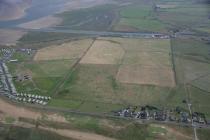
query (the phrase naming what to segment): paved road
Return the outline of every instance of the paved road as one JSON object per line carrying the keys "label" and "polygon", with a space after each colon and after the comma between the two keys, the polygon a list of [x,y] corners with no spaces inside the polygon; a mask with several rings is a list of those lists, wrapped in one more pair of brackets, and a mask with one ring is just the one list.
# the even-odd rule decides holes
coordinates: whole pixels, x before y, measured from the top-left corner
{"label": "paved road", "polygon": [[85,35],[102,36],[108,36],[123,37],[140,38],[154,38],[156,36],[161,36],[170,37],[163,34],[157,33],[152,33],[136,32],[120,32],[98,31],[79,30],[63,29],[48,28],[42,29],[30,29],[18,28],[14,28],[14,29],[27,31],[42,32],[48,32],[63,33],[78,34]]}

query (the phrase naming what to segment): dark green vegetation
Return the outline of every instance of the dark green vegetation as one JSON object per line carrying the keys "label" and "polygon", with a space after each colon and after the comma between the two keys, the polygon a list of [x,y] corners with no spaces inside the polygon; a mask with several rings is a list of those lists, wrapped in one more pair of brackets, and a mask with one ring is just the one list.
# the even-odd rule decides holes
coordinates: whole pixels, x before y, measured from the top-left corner
{"label": "dark green vegetation", "polygon": [[88,30],[109,30],[110,26],[111,27],[114,20],[116,16],[115,15],[115,10],[116,6],[110,5],[106,5],[104,6],[99,6],[91,8],[74,11],[66,12],[63,13],[58,15],[58,16],[63,18],[63,22],[60,26],[59,28],[77,29]]}
{"label": "dark green vegetation", "polygon": [[129,28],[136,28],[137,30],[155,32],[166,32],[166,28],[165,30],[166,25],[161,22],[162,21],[157,20],[155,16],[155,12],[153,10],[152,5],[147,5],[147,4],[145,5],[139,5],[133,6],[133,5],[125,7],[120,10],[120,20],[116,27],[114,28],[117,30],[122,30],[124,27],[126,31],[126,27],[128,28],[127,30],[129,31]]}
{"label": "dark green vegetation", "polygon": [[[106,30],[129,31],[157,32],[168,33],[178,32],[184,30],[196,32],[202,34],[210,34],[210,21],[209,17],[210,13],[209,10],[210,6],[208,4],[204,3],[197,2],[193,0],[186,1],[186,0],[169,1],[161,0],[156,1],[132,1],[131,4],[127,4],[123,5],[119,4],[100,6],[69,12],[65,12],[57,16],[64,18],[63,22],[58,28],[78,29],[87,30]],[[122,1],[118,3],[123,3]]]}
{"label": "dark green vegetation", "polygon": [[158,0],[160,1],[157,1],[146,4],[139,6],[134,6],[130,5],[124,8],[120,11],[120,21],[115,28],[116,30],[120,30],[126,27],[130,28],[133,27],[141,31],[159,32],[163,32],[167,33],[172,32],[170,31],[175,32],[187,29],[192,31],[196,31],[197,30],[205,32],[209,32],[209,30],[210,20],[208,19],[209,15],[209,5],[195,3],[194,1],[164,1]]}
{"label": "dark green vegetation", "polygon": [[0,128],[0,140],[70,140],[72,139],[62,137],[53,133],[42,130],[41,130],[34,128],[30,128],[32,129],[26,128],[13,126],[7,125],[1,125]]}
{"label": "dark green vegetation", "polygon": [[197,134],[200,140],[208,140],[209,138],[209,130],[207,129],[198,129],[197,132]]}
{"label": "dark green vegetation", "polygon": [[26,34],[20,39],[18,45],[17,43],[17,47],[22,48],[32,48],[36,49],[45,47],[50,45],[59,44],[60,44],[66,41],[73,40],[84,37],[85,35],[74,34],[62,33],[43,32],[42,32],[29,32]]}

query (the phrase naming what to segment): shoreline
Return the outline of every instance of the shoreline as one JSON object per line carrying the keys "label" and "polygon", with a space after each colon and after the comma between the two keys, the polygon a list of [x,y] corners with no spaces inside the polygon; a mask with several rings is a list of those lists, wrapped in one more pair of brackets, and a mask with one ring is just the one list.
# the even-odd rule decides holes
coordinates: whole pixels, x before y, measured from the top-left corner
{"label": "shoreline", "polygon": [[3,7],[4,5],[0,8],[3,8],[1,9],[0,18],[0,22],[3,21],[7,21],[16,20],[21,18],[25,16],[26,14],[26,10],[31,7],[31,2],[30,4],[28,3],[12,4],[9,3],[8,5],[4,4],[7,6]]}

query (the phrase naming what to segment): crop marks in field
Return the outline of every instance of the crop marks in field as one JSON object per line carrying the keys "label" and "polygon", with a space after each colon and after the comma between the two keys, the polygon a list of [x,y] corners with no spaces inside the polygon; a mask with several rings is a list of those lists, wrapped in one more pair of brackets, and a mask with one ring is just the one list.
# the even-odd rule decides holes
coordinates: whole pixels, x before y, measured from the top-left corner
{"label": "crop marks in field", "polygon": [[158,39],[132,39],[132,42],[131,40],[123,42],[124,46],[123,46],[126,51],[122,64],[119,69],[117,76],[117,78],[120,82],[125,83],[137,84],[150,85],[154,85],[168,87],[173,87],[175,86],[174,75],[172,68],[170,52],[170,40]]}
{"label": "crop marks in field", "polygon": [[83,58],[80,63],[87,64],[118,64],[122,58],[124,54],[124,51],[120,44],[106,40],[101,40],[99,39],[95,41],[91,48]]}
{"label": "crop marks in field", "polygon": [[98,38],[94,43],[90,49],[80,62],[80,64],[120,64],[118,72],[116,75],[117,80],[122,83],[135,84],[150,85],[154,85],[167,87],[171,87],[175,86],[174,75],[172,68],[171,58],[170,53],[170,40],[166,39],[140,39],[112,38],[106,37],[108,38]]}
{"label": "crop marks in field", "polygon": [[129,83],[147,85],[154,85],[170,87],[175,85],[174,80],[173,72],[171,68],[160,68],[151,66],[151,67],[136,65],[124,65],[122,66],[121,66],[117,76],[118,80],[123,83]]}

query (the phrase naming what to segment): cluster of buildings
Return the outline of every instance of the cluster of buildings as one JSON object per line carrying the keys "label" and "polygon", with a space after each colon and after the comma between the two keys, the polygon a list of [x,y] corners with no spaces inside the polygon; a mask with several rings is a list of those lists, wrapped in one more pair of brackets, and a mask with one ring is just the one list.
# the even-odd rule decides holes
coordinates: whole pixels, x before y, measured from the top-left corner
{"label": "cluster of buildings", "polygon": [[187,111],[178,107],[175,109],[167,110],[169,109],[159,109],[155,107],[146,105],[148,106],[139,107],[135,106],[136,107],[127,107],[127,108],[116,111],[114,111],[114,115],[117,116],[131,118],[135,119],[150,120],[170,122],[183,123],[187,123],[191,124],[192,122],[192,121],[197,123],[200,124],[208,124],[204,114],[202,113],[195,112],[190,115],[191,114]]}
{"label": "cluster of buildings", "polygon": [[45,105],[51,100],[51,97],[44,96],[31,94],[25,94],[21,93],[19,94],[16,90],[15,86],[13,82],[13,78],[15,80],[26,80],[30,79],[30,77],[29,75],[19,76],[12,76],[9,72],[8,68],[5,63],[5,62],[9,61],[10,62],[15,62],[17,61],[13,60],[10,59],[14,52],[16,51],[20,51],[24,53],[26,53],[30,55],[32,50],[30,49],[22,49],[18,50],[10,49],[2,49],[0,50],[2,53],[2,60],[0,60],[0,89],[1,93],[10,99],[21,102],[36,104]]}
{"label": "cluster of buildings", "polygon": [[155,34],[151,36],[154,38],[165,39],[169,39],[170,37],[171,36],[160,34]]}
{"label": "cluster of buildings", "polygon": [[1,55],[2,53],[3,59],[1,60],[12,62],[18,62],[18,59],[11,59],[11,58],[15,52],[19,52],[24,53],[30,55],[36,50],[29,49],[31,48],[28,48],[24,49],[26,48],[16,49],[7,48],[3,48],[1,49],[0,50]]}
{"label": "cluster of buildings", "polygon": [[17,51],[24,52],[22,53],[27,53],[28,55],[32,54],[33,50],[29,48],[22,48],[15,51]]}
{"label": "cluster of buildings", "polygon": [[9,60],[12,56],[15,51],[15,49],[4,48],[3,47],[0,51],[4,58],[4,59]]}
{"label": "cluster of buildings", "polygon": [[1,85],[2,89],[6,92],[13,93],[17,93],[17,92],[12,80],[12,77],[9,72],[8,68],[4,62],[1,62],[0,65],[0,72],[1,78],[0,76],[1,81]]}
{"label": "cluster of buildings", "polygon": [[43,96],[39,95],[27,94],[19,93],[21,94],[14,94],[11,96],[10,94],[8,97],[20,102],[25,102],[34,104],[47,105],[48,101],[51,100],[51,97]]}
{"label": "cluster of buildings", "polygon": [[26,74],[27,75],[23,75],[13,76],[13,79],[16,81],[22,82],[20,81],[30,80],[31,78],[31,76]]}

